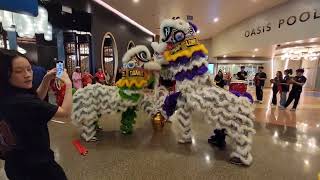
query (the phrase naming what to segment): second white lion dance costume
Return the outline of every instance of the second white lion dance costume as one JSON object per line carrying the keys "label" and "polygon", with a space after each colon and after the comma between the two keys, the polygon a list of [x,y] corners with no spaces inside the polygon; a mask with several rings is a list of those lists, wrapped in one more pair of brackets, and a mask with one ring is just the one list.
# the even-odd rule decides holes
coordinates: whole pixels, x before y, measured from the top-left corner
{"label": "second white lion dance costume", "polygon": [[160,63],[165,64],[174,75],[176,82],[176,91],[178,92],[167,97],[163,109],[171,121],[177,121],[180,125],[179,143],[190,143],[192,138],[191,119],[191,115],[194,110],[202,111],[208,119],[216,124],[215,136],[213,136],[213,144],[220,145],[224,143],[224,132],[234,141],[234,150],[231,154],[231,162],[237,164],[251,165],[253,159],[251,153],[252,136],[255,133],[253,121],[255,117],[253,113],[253,108],[247,97],[238,97],[231,93],[212,84],[208,72],[207,63],[207,50],[203,44],[200,44],[195,36],[197,29],[193,24],[177,18],[178,19],[168,19],[163,21],[160,28],[160,43],[151,43],[156,53],[155,60]]}

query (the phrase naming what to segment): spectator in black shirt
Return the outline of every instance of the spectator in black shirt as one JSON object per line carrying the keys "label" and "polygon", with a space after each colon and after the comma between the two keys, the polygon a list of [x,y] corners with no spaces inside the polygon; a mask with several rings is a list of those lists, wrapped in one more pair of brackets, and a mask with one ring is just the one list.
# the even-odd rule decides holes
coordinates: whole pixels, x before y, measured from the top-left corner
{"label": "spectator in black shirt", "polygon": [[265,82],[266,78],[267,80],[267,75],[263,71],[264,68],[261,65],[258,69],[258,74],[257,72],[254,79],[255,81],[256,91],[256,95],[257,101],[261,104],[262,104],[263,98],[263,89]]}
{"label": "spectator in black shirt", "polygon": [[270,80],[273,85],[272,90],[273,91],[272,104],[274,106],[276,106],[277,102],[277,94],[279,91],[281,87],[280,83],[283,81],[283,77],[281,76],[283,76],[281,71],[277,71],[276,77],[275,78]]}
{"label": "spectator in black shirt", "polygon": [[291,90],[289,94],[288,101],[287,99],[285,106],[281,109],[284,109],[288,107],[292,102],[294,99],[294,104],[291,110],[291,111],[295,111],[299,102],[300,97],[302,90],[303,85],[306,83],[307,79],[304,75],[303,77],[304,69],[297,69],[296,71],[297,75],[292,79],[290,81],[293,85]]}
{"label": "spectator in black shirt", "polygon": [[217,75],[216,75],[214,80],[215,80],[217,86],[222,87],[220,88],[224,88],[224,86],[225,82],[224,82],[222,70],[219,70]]}
{"label": "spectator in black shirt", "polygon": [[237,73],[237,79],[240,80],[246,80],[247,78],[247,72],[245,70],[245,66],[241,66],[241,71]]}
{"label": "spectator in black shirt", "polygon": [[289,92],[290,84],[289,86],[290,75],[292,75],[292,69],[287,69],[284,71],[284,75],[285,75],[281,83],[281,89],[282,91],[280,97],[280,107],[284,107],[287,99],[287,93]]}
{"label": "spectator in black shirt", "polygon": [[48,71],[44,77],[42,82],[37,90],[33,89],[32,84],[33,74],[31,65],[26,57],[18,52],[13,50],[8,50],[0,49],[0,105],[1,113],[5,121],[9,126],[15,137],[15,143],[11,150],[5,155],[5,170],[7,177],[11,180],[29,179],[32,180],[67,180],[66,176],[62,168],[55,162],[53,152],[50,148],[50,143],[47,123],[54,117],[69,118],[72,110],[72,84],[65,70],[61,79],[67,85],[63,103],[61,107],[49,104],[43,100],[47,93],[50,81],[56,77],[56,69]]}

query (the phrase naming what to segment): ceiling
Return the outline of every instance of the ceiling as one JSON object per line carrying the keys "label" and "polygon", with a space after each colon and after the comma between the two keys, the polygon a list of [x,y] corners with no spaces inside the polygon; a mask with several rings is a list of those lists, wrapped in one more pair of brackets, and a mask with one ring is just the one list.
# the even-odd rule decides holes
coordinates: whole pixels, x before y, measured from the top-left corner
{"label": "ceiling", "polygon": [[[274,51],[274,46],[270,46],[257,49],[253,49],[249,51],[232,52],[228,54],[225,55],[227,59],[231,57],[252,57],[259,58],[257,57],[264,58],[272,58],[273,53],[275,54],[273,55],[283,54],[281,53],[283,49],[289,49],[299,47],[310,47],[317,46],[317,48],[320,44],[320,38],[309,38],[311,39],[299,40],[291,42],[286,42],[276,45],[276,51]],[[217,58],[221,58],[223,57],[219,57]]]}
{"label": "ceiling", "polygon": [[[187,14],[193,16],[193,22],[199,27],[200,31],[199,35],[200,39],[207,39],[212,37],[227,28],[243,20],[289,0],[103,0],[108,4],[121,12],[143,26],[150,30],[155,34],[159,34],[159,29],[161,21],[166,18],[178,17],[186,19]],[[214,23],[213,19],[217,17],[220,18],[218,22]]]}
{"label": "ceiling", "polygon": [[282,54],[283,49],[293,49],[299,47],[307,48],[308,47],[312,47],[317,46],[315,47],[320,47],[320,38],[312,38],[308,39],[290,42],[284,42],[276,46],[274,52],[274,46],[271,46],[257,49],[253,49],[249,51],[246,51],[232,52],[228,54],[225,54],[225,57],[219,57],[221,56],[217,57],[221,59],[226,59],[244,57],[248,57],[253,59],[262,58],[267,59],[271,59],[273,54],[277,56]]}
{"label": "ceiling", "polygon": [[271,58],[273,50],[273,47],[271,46],[269,47],[259,48],[259,49],[248,51],[233,52],[229,54],[224,55],[227,57],[250,57],[257,58],[255,57]]}

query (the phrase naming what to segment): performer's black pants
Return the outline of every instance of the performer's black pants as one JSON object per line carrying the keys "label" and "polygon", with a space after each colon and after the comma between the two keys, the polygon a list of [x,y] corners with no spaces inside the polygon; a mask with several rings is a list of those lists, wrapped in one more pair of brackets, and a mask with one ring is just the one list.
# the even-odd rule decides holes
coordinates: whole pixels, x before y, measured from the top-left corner
{"label": "performer's black pants", "polygon": [[258,101],[262,101],[263,99],[263,86],[256,86],[256,97]]}
{"label": "performer's black pants", "polygon": [[293,90],[291,90],[289,94],[289,96],[286,102],[285,107],[288,107],[292,102],[294,99],[294,103],[293,108],[294,108],[296,109],[300,99],[301,91]]}

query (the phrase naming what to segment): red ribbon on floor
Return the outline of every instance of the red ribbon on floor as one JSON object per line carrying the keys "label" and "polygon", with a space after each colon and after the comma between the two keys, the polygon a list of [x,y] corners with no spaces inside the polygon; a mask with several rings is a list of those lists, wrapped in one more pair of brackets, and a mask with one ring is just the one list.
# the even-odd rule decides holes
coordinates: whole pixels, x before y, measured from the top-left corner
{"label": "red ribbon on floor", "polygon": [[72,143],[80,154],[81,155],[85,156],[86,155],[88,154],[88,150],[82,145],[81,146],[80,140],[74,140]]}

